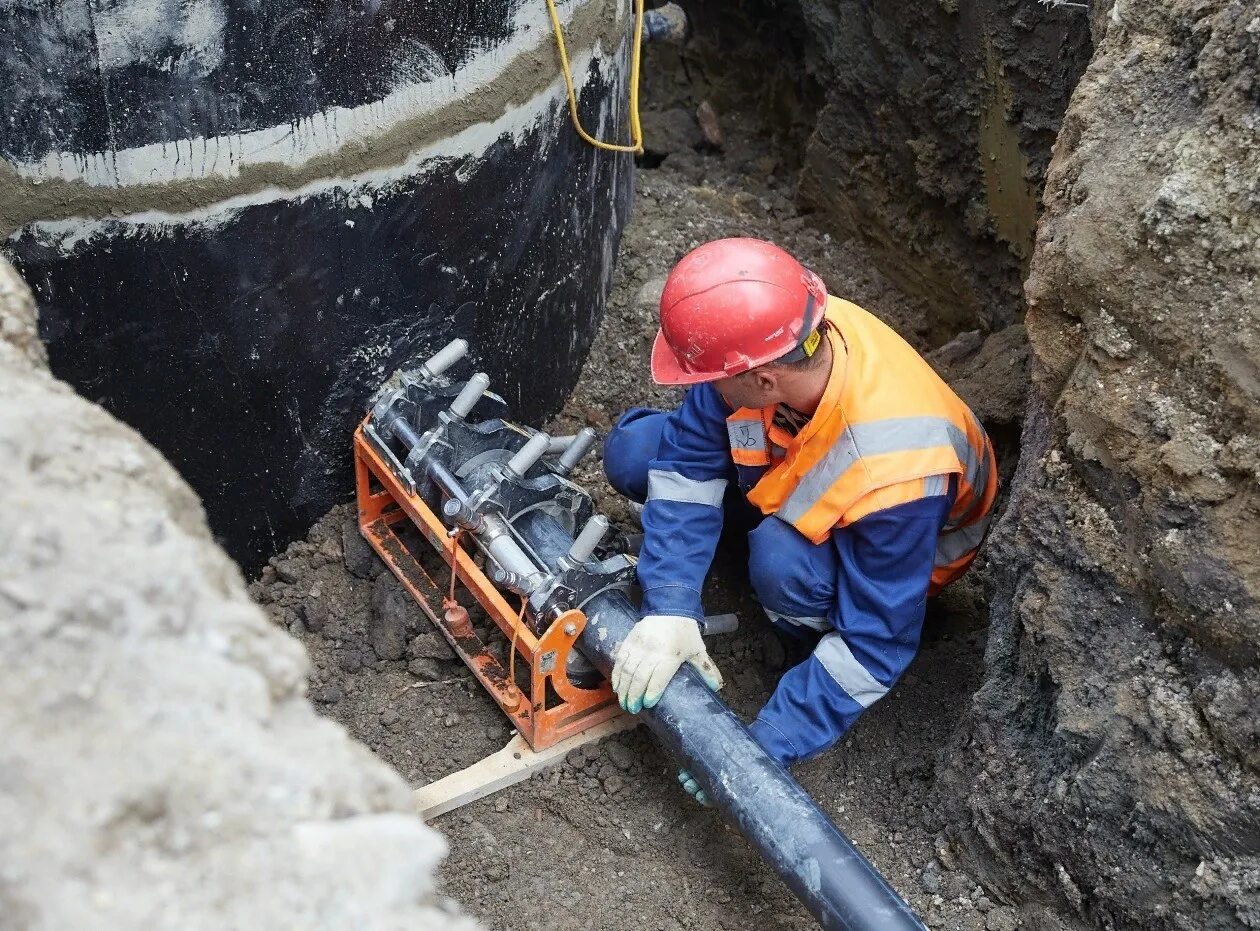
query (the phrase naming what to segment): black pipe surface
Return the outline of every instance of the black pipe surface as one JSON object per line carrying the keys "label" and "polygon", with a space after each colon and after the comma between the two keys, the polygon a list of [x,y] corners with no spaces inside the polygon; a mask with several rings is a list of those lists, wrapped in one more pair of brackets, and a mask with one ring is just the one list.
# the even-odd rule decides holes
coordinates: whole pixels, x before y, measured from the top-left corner
{"label": "black pipe surface", "polygon": [[[687,664],[672,679],[656,706],[639,714],[667,749],[694,775],[710,798],[734,823],[782,878],[826,931],[927,931],[909,907],[782,766],[767,755],[738,718]],[[637,621],[638,612],[624,594],[613,591],[595,596],[582,607],[589,620],[578,642],[581,652],[606,675],[610,675],[615,651]],[[573,540],[550,516],[537,511],[521,515],[512,524],[543,562],[554,570]]]}

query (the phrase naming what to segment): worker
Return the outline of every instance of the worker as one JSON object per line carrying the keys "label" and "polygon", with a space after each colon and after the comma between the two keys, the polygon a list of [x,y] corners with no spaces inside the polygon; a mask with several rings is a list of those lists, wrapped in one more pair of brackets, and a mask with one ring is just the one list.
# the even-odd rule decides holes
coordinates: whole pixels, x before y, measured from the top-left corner
{"label": "worker", "polygon": [[[917,652],[927,599],[969,567],[986,533],[998,490],[993,447],[975,416],[923,359],[887,325],[853,303],[828,295],[821,280],[781,248],[758,239],[710,241],[686,255],[669,274],[660,300],[660,325],[651,356],[652,377],[659,384],[690,386],[676,411],[632,409],[621,417],[605,443],[605,471],[614,489],[642,504],[643,541],[637,571],[643,594],[640,619],[617,653],[611,681],[622,706],[633,713],[654,706],[683,662],[692,665],[713,689],[722,681],[700,637],[701,590],[725,521],[747,522],[750,583],[769,620],[805,659],[786,671],[749,730],[768,754],[785,767],[816,756],[841,738],[863,711],[889,691]],[[701,802],[708,800],[685,771],[679,779]]]}

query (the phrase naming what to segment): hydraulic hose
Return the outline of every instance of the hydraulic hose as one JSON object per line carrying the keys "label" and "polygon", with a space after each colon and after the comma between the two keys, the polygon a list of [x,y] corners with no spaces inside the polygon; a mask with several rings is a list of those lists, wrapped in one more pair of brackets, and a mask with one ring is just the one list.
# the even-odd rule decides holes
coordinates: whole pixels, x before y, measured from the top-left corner
{"label": "hydraulic hose", "polygon": [[[687,664],[670,682],[658,704],[640,715],[664,746],[693,774],[716,805],[726,814],[793,891],[826,931],[927,931],[911,909],[785,770],[763,751],[738,718]],[[615,650],[636,623],[639,614],[622,592],[609,590],[596,595],[581,606],[589,620],[578,642],[579,650],[606,676],[611,672]],[[515,519],[514,528],[549,569],[555,570],[574,542],[549,514],[534,510]]]}

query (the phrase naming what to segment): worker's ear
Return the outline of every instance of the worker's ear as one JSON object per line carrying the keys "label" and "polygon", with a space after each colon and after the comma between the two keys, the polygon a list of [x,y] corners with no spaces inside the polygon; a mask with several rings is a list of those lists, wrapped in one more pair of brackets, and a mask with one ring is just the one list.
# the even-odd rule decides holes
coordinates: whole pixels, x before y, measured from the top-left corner
{"label": "worker's ear", "polygon": [[752,370],[749,374],[757,388],[763,395],[772,395],[777,393],[779,389],[779,379],[780,373],[772,366],[765,366]]}

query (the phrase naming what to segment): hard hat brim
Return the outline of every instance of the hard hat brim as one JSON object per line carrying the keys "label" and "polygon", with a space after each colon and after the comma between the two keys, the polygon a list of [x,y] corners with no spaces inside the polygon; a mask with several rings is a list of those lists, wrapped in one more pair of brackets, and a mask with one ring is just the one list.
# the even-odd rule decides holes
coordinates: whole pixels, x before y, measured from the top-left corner
{"label": "hard hat brim", "polygon": [[651,374],[655,383],[663,385],[688,385],[711,381],[724,377],[725,373],[702,373],[690,372],[683,369],[665,338],[663,331],[658,330],[653,346],[651,357]]}

